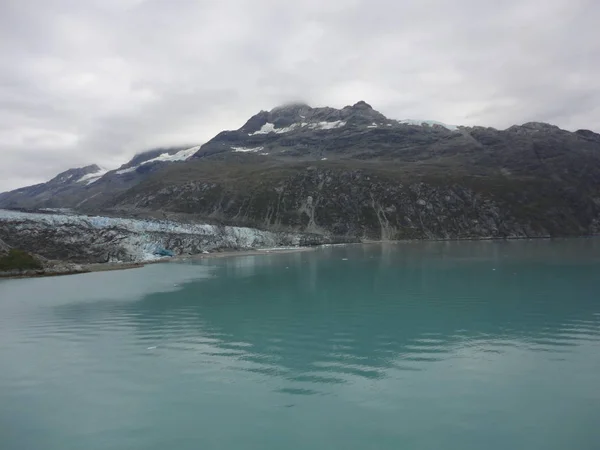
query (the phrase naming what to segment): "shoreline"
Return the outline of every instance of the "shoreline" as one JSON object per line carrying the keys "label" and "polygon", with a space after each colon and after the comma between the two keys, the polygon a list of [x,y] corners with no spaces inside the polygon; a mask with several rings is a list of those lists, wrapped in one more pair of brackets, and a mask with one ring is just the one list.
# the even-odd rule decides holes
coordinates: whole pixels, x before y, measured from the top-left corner
{"label": "shoreline", "polygon": [[208,259],[216,259],[240,256],[264,256],[278,254],[285,254],[312,251],[321,246],[312,246],[310,247],[301,247],[293,248],[287,247],[279,249],[278,248],[260,249],[238,250],[232,250],[210,253],[204,253],[193,255],[182,255],[153,260],[136,262],[126,262],[98,263],[80,264],[81,270],[56,271],[40,272],[40,271],[18,274],[2,275],[0,272],[0,280],[7,279],[40,278],[83,274],[90,273],[115,271],[120,270],[138,269],[153,264],[175,263]]}
{"label": "shoreline", "polygon": [[151,264],[174,263],[207,259],[214,259],[247,256],[262,256],[278,254],[285,254],[310,251],[314,251],[320,248],[339,246],[384,244],[398,244],[432,242],[495,242],[534,240],[551,240],[600,238],[599,234],[587,236],[577,236],[555,237],[548,236],[530,237],[512,237],[502,238],[490,237],[468,238],[438,239],[408,239],[384,241],[380,240],[366,240],[358,242],[334,244],[323,244],[314,246],[298,247],[289,247],[261,249],[235,250],[229,250],[211,253],[202,253],[194,255],[182,255],[147,261],[133,262],[92,263],[80,265],[81,270],[70,270],[62,272],[56,271],[4,275],[0,273],[0,280],[9,279],[52,277],[121,270],[137,269]]}
{"label": "shoreline", "polygon": [[277,254],[285,254],[309,251],[313,251],[318,247],[299,247],[297,248],[285,248],[279,249],[275,248],[269,249],[231,250],[227,251],[210,253],[204,253],[193,255],[182,255],[147,261],[126,263],[97,263],[82,265],[86,271],[80,273],[90,273],[141,268],[147,265],[165,263],[177,263],[189,261],[194,261],[206,259],[216,259],[240,256],[263,256]]}

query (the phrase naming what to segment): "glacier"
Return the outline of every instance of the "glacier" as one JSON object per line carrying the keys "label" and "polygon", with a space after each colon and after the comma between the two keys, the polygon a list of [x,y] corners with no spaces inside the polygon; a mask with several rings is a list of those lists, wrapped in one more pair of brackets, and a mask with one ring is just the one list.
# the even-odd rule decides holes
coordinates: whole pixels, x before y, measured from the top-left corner
{"label": "glacier", "polygon": [[144,262],[165,258],[159,255],[164,249],[176,255],[191,255],[227,249],[236,250],[287,247],[295,247],[307,244],[328,242],[326,238],[319,240],[302,233],[265,231],[246,227],[241,227],[194,223],[183,223],[166,220],[135,219],[114,217],[59,214],[32,213],[8,210],[0,210],[0,239],[5,241],[10,246],[39,254],[47,258],[82,263],[125,262]]}

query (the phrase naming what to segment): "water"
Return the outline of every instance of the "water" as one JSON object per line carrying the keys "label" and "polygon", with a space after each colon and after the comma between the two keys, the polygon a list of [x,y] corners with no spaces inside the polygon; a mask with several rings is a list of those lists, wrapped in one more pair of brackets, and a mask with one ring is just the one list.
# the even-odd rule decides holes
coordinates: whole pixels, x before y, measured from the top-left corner
{"label": "water", "polygon": [[600,240],[559,241],[396,244],[334,248],[293,254],[237,257],[190,264],[161,264],[134,270],[52,278],[0,281],[0,446],[1,450],[192,449],[600,449]]}

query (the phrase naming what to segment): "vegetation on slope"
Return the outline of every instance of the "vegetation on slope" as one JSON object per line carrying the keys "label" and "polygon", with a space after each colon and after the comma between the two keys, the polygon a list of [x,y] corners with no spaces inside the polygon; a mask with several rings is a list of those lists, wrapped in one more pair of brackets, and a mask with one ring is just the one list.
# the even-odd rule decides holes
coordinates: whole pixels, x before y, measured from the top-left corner
{"label": "vegetation on slope", "polygon": [[19,271],[30,270],[38,270],[42,269],[42,266],[38,260],[30,254],[22,250],[16,249],[10,249],[6,255],[0,257],[0,270],[5,272],[19,270]]}

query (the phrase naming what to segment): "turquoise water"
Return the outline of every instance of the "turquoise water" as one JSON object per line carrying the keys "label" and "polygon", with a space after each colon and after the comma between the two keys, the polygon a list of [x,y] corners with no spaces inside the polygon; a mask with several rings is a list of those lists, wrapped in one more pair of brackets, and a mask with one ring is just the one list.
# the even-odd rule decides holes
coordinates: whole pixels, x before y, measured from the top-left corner
{"label": "turquoise water", "polygon": [[292,254],[235,257],[189,264],[161,264],[133,270],[52,278],[0,281],[0,446],[1,450],[195,449],[600,449],[600,240],[427,243],[339,247]]}

